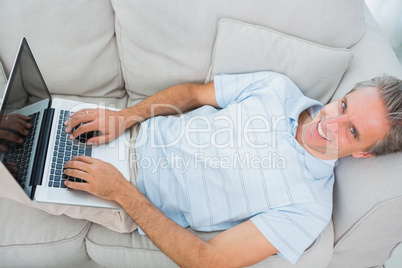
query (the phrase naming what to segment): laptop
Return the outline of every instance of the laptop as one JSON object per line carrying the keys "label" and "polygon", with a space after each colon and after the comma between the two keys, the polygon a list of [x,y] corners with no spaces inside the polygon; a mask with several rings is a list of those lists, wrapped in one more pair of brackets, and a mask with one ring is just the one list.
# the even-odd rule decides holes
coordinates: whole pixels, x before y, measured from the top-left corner
{"label": "laptop", "polygon": [[[96,108],[100,106],[94,104],[84,103],[58,98],[52,98],[33,56],[26,39],[22,38],[19,48],[2,100],[0,115],[0,159],[12,176],[8,176],[16,181],[30,198],[39,202],[120,209],[119,205],[115,202],[102,199],[83,191],[66,188],[64,184],[65,179],[86,183],[80,179],[66,176],[63,171],[64,164],[76,155],[87,155],[113,164],[129,182],[130,178],[129,165],[129,146],[130,134],[128,130],[111,142],[97,146],[86,145],[86,140],[101,133],[95,132],[84,133],[74,140],[69,139],[70,134],[65,132],[64,122],[68,119],[71,113],[86,108]],[[21,133],[15,123],[19,120],[23,120],[23,116],[28,116],[32,125],[27,135]],[[21,139],[22,143],[11,141],[12,137]]]}

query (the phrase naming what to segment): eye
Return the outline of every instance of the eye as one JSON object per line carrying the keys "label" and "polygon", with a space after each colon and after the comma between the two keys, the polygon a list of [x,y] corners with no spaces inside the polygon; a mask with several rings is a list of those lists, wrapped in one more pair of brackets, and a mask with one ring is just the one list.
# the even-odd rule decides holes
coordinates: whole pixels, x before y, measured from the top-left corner
{"label": "eye", "polygon": [[356,133],[356,130],[353,128],[350,129],[350,130],[353,136],[354,135],[355,137]]}
{"label": "eye", "polygon": [[346,109],[346,103],[344,102],[342,102],[341,105],[343,111],[347,110]]}

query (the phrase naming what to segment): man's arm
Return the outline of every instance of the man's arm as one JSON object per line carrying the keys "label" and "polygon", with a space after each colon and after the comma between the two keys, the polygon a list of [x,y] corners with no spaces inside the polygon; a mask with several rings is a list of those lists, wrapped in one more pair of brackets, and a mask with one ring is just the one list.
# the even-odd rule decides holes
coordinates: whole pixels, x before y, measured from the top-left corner
{"label": "man's arm", "polygon": [[101,130],[103,136],[91,138],[88,142],[93,143],[102,143],[111,141],[122,133],[126,129],[149,118],[160,115],[167,115],[180,114],[195,109],[204,105],[210,105],[219,109],[219,107],[216,101],[214,83],[211,82],[206,84],[184,84],[171,87],[153,95],[134,106],[118,111],[113,111],[101,109],[87,109],[81,110],[73,114],[69,120],[65,122],[66,132],[70,132],[74,127],[81,123],[85,123],[72,133],[71,138],[75,138],[85,132]]}
{"label": "man's arm", "polygon": [[250,220],[238,225],[223,232],[209,241],[204,241],[189,231],[173,222],[161,212],[133,185],[125,180],[123,176],[110,164],[85,156],[79,156],[74,158],[65,165],[65,171],[67,175],[84,179],[88,183],[79,183],[66,181],[66,186],[74,189],[83,190],[103,198],[116,201],[134,220],[154,243],[162,251],[181,267],[241,267],[256,263],[279,251],[268,241]]}
{"label": "man's arm", "polygon": [[136,105],[122,110],[121,113],[127,118],[135,116],[138,116],[140,121],[142,121],[155,116],[181,114],[205,105],[210,105],[219,109],[219,107],[216,101],[214,83],[212,82],[205,84],[184,84],[171,87],[153,95]]}
{"label": "man's arm", "polygon": [[126,190],[124,194],[116,197],[116,200],[141,228],[154,243],[162,251],[181,267],[242,267],[251,265],[264,259],[277,252],[276,250],[250,220],[238,225],[223,232],[207,242],[201,239],[189,231],[178,225],[169,219],[146,199],[138,189],[133,186],[129,186]]}

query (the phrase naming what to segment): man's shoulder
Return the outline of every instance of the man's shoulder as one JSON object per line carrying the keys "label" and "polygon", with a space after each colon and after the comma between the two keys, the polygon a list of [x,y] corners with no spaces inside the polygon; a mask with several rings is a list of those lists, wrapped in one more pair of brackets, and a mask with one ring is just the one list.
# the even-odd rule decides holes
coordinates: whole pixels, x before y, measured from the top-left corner
{"label": "man's shoulder", "polygon": [[260,79],[255,79],[256,83],[261,84],[264,88],[268,89],[267,92],[274,91],[277,96],[284,100],[299,97],[303,97],[304,95],[297,85],[287,76],[283,74],[275,72],[267,71],[261,71],[263,72],[251,73]]}
{"label": "man's shoulder", "polygon": [[215,77],[214,80],[219,79],[229,79],[239,81],[245,81],[249,82],[252,81],[251,84],[260,84],[262,83],[267,85],[276,86],[287,87],[290,89],[296,88],[300,93],[300,91],[294,82],[289,77],[284,74],[276,72],[270,71],[256,71],[258,72],[243,73],[239,73],[231,74],[223,73]]}
{"label": "man's shoulder", "polygon": [[283,74],[267,71],[258,71],[260,72],[233,74],[221,74],[214,77],[214,85],[216,97],[219,106],[223,108],[232,102],[241,102],[252,96],[256,97],[260,97],[264,100],[268,99],[270,102],[276,99],[280,101],[283,107],[286,100],[303,96],[299,88],[295,85],[291,79]]}

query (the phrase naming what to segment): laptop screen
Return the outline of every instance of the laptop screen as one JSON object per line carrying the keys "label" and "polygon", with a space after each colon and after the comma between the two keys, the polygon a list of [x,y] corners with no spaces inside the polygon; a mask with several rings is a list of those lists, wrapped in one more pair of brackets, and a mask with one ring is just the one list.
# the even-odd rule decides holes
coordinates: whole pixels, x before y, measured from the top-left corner
{"label": "laptop screen", "polygon": [[37,146],[41,130],[42,120],[46,109],[50,107],[51,97],[25,38],[23,38],[3,96],[0,115],[0,158],[5,166],[23,189],[30,197],[32,193],[32,186],[31,175],[34,164],[34,160]]}

